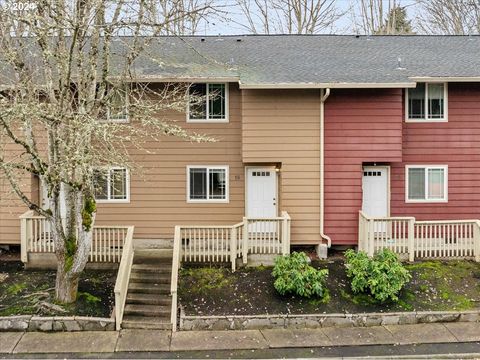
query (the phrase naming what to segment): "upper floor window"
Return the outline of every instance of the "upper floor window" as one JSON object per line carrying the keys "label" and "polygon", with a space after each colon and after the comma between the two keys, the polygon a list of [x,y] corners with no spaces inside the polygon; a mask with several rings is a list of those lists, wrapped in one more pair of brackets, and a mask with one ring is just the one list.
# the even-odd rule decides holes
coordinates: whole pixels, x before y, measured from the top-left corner
{"label": "upper floor window", "polygon": [[420,122],[424,121],[428,122],[435,121],[447,121],[447,85],[444,83],[418,83],[416,88],[409,88],[406,93],[406,121],[415,122]]}
{"label": "upper floor window", "polygon": [[447,202],[448,177],[447,174],[448,169],[447,166],[441,165],[430,166],[420,165],[410,165],[406,167],[406,202]]}
{"label": "upper floor window", "polygon": [[128,122],[128,107],[129,103],[128,98],[128,93],[126,88],[110,88],[109,91],[108,97],[107,120],[111,122]]}
{"label": "upper floor window", "polygon": [[228,202],[228,166],[187,166],[187,180],[188,202]]}
{"label": "upper floor window", "polygon": [[190,96],[187,118],[187,122],[228,122],[228,84],[222,83],[198,83],[192,85],[189,90]]}
{"label": "upper floor window", "polygon": [[94,194],[97,202],[129,202],[129,176],[127,168],[115,167],[110,168],[100,168],[94,170]]}

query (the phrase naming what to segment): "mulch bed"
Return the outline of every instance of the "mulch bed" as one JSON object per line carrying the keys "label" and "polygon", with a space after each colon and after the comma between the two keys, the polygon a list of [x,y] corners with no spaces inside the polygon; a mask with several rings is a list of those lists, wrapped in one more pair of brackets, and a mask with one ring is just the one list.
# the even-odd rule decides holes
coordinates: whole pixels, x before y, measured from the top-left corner
{"label": "mulch bed", "polygon": [[56,271],[48,270],[25,270],[22,263],[3,255],[0,259],[0,316],[35,314],[39,316],[70,316],[74,315],[81,316],[110,317],[114,304],[114,286],[116,278],[116,270],[87,270],[83,273],[79,285],[78,300],[73,304],[57,304],[54,299],[54,291]]}
{"label": "mulch bed", "polygon": [[412,275],[412,281],[402,290],[399,302],[379,304],[373,298],[365,294],[356,295],[351,292],[349,282],[345,272],[343,257],[337,257],[328,261],[313,261],[312,265],[317,268],[328,268],[329,276],[327,281],[328,295],[326,299],[311,298],[307,299],[295,296],[282,296],[277,293],[273,285],[272,268],[263,267],[255,268],[242,268],[233,273],[227,268],[210,267],[182,269],[179,286],[179,300],[187,315],[247,315],[272,314],[352,313],[370,312],[464,310],[480,308],[480,264],[468,261],[425,261],[406,265]]}

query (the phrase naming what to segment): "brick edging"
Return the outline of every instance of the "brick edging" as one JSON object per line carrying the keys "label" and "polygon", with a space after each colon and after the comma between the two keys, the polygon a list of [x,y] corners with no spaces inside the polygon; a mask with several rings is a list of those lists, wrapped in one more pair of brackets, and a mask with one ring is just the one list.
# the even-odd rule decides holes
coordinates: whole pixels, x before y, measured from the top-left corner
{"label": "brick edging", "polygon": [[0,332],[5,331],[42,331],[46,332],[51,331],[104,331],[115,330],[115,319],[111,318],[77,316],[64,316],[42,317],[31,315],[21,315],[17,316],[10,316],[0,317]]}
{"label": "brick edging", "polygon": [[236,330],[259,329],[282,328],[309,328],[332,327],[363,327],[385,325],[396,325],[426,323],[451,322],[480,322],[480,310],[471,310],[469,311],[429,311],[407,312],[381,313],[357,313],[347,314],[343,313],[323,314],[280,315],[236,315],[214,316],[188,316],[181,312],[179,330]]}

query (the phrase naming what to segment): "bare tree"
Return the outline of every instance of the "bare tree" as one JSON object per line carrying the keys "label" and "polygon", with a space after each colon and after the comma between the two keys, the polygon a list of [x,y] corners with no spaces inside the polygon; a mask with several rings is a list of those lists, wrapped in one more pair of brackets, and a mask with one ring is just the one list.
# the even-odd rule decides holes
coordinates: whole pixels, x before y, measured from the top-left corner
{"label": "bare tree", "polygon": [[[172,20],[190,19],[205,8],[190,8],[171,13],[160,23],[155,0],[124,1],[96,0],[39,0],[30,7],[20,11],[10,8],[9,2],[1,2],[0,19],[0,110],[0,172],[13,191],[29,208],[46,217],[50,224],[57,258],[56,299],[62,302],[73,302],[76,298],[79,277],[85,266],[89,252],[96,212],[93,181],[95,168],[109,166],[136,167],[129,155],[131,149],[140,148],[147,140],[165,135],[175,136],[191,141],[210,141],[206,136],[188,133],[161,115],[167,111],[184,111],[189,86],[168,85],[160,88],[136,82],[135,62],[141,57],[148,57],[146,50],[153,38],[141,36],[147,34],[154,36],[166,32]],[[21,185],[23,180],[34,175],[47,187],[49,208],[42,208]],[[113,121],[118,114],[129,115],[127,124]],[[66,214],[62,214],[61,203],[65,204]],[[118,37],[122,33],[128,33],[130,37]]]}
{"label": "bare tree", "polygon": [[407,18],[406,7],[401,5],[398,0],[360,0],[353,2],[351,8],[352,22],[356,33],[371,35],[383,35],[406,34],[412,33],[410,22]]}
{"label": "bare tree", "polygon": [[423,32],[429,34],[444,34],[457,35],[480,34],[480,0],[418,0],[419,10],[420,10],[417,22],[418,28]]}
{"label": "bare tree", "polygon": [[276,33],[293,34],[315,34],[330,29],[333,25],[344,13],[337,8],[335,0],[236,0],[239,8],[247,22],[239,24],[250,32],[258,34],[272,34]]}
{"label": "bare tree", "polygon": [[163,33],[167,35],[194,35],[200,32],[202,25],[207,26],[209,19],[217,17],[220,7],[219,5],[216,5],[215,0],[161,0],[161,1],[152,2],[155,7],[151,12],[159,15],[159,21],[166,24]]}

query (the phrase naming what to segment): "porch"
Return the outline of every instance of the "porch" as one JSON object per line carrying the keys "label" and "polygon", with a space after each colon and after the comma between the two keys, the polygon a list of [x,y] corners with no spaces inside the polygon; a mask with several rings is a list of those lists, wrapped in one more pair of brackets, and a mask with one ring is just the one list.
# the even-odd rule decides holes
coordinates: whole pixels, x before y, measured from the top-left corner
{"label": "porch", "polygon": [[[265,218],[250,218],[244,217],[242,222],[232,225],[183,225],[175,227],[173,249],[160,245],[155,248],[143,249],[133,245],[134,226],[94,226],[89,258],[89,263],[119,266],[115,287],[115,318],[117,330],[127,326],[123,315],[130,315],[129,327],[165,329],[176,329],[178,310],[177,298],[178,272],[182,262],[219,263],[227,263],[235,271],[238,262],[247,264],[249,256],[256,254],[278,255],[290,253],[290,233],[291,217],[284,210],[279,217]],[[28,211],[20,216],[21,236],[21,260],[26,264],[50,257],[55,265],[55,249],[48,221],[43,216],[39,216],[32,211]],[[147,257],[147,261],[141,261],[142,257]]]}
{"label": "porch", "polygon": [[370,256],[385,248],[389,249],[412,262],[416,259],[435,258],[444,258],[471,259],[480,262],[480,220],[449,220],[427,221],[418,221],[413,217],[371,217],[359,210],[358,241],[358,249],[367,252]]}

